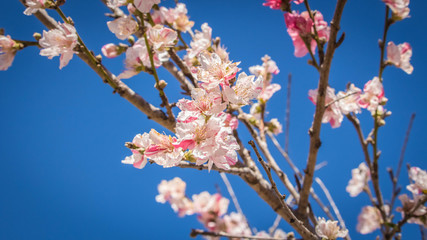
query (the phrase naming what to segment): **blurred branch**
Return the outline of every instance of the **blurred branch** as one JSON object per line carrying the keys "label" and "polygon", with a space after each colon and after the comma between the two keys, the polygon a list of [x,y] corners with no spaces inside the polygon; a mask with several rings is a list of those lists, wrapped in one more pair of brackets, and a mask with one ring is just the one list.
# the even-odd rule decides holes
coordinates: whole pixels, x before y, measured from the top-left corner
{"label": "blurred branch", "polygon": [[248,239],[267,240],[286,240],[286,238],[281,238],[267,237],[257,236],[237,235],[230,234],[223,232],[210,232],[198,229],[192,229],[190,236],[193,238],[197,237],[198,235],[214,237],[226,237],[232,239]]}

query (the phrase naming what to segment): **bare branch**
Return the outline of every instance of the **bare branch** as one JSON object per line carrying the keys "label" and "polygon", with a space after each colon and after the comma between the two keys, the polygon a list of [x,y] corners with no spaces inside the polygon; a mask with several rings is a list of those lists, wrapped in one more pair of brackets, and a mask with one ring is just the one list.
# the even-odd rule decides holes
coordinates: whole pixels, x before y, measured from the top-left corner
{"label": "bare branch", "polygon": [[340,28],[340,20],[347,0],[338,0],[336,6],[333,18],[331,22],[331,29],[330,36],[323,64],[321,65],[320,74],[320,78],[318,88],[318,94],[316,102],[316,109],[313,124],[310,130],[310,143],[309,152],[302,190],[300,193],[300,199],[298,209],[298,215],[305,217],[307,214],[308,199],[314,175],[314,170],[316,163],[318,150],[321,144],[320,137],[320,132],[322,123],[322,119],[325,111],[325,95],[328,84],[330,69],[333,57],[336,47],[336,40],[338,32]]}
{"label": "bare branch", "polygon": [[290,72],[288,76],[287,93],[286,106],[285,125],[285,152],[288,153],[289,153],[289,139],[290,121],[290,115],[291,97],[291,89],[292,79],[292,75]]}

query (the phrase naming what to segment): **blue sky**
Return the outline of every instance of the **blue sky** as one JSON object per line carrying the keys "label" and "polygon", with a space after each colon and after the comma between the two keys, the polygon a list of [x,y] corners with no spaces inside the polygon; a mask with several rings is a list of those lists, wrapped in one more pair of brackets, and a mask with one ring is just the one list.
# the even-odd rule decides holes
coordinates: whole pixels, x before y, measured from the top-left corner
{"label": "blue sky", "polygon": [[[159,181],[179,176],[187,183],[187,194],[191,196],[205,190],[215,193],[217,184],[226,197],[229,197],[218,173],[175,168],[165,169],[154,165],[138,170],[119,162],[131,152],[123,145],[138,133],[147,132],[152,128],[165,131],[120,97],[79,59],[75,56],[67,67],[59,71],[59,58],[51,60],[38,55],[39,49],[29,48],[18,53],[13,65],[8,71],[0,72],[0,83],[4,89],[0,97],[0,160],[0,239],[188,239],[191,228],[202,228],[194,216],[179,218],[168,205],[158,204],[154,199]],[[213,1],[185,1],[196,30],[206,21],[213,29],[213,36],[219,36],[227,48],[233,61],[241,61],[240,67],[247,72],[250,66],[261,64],[261,57],[268,53],[282,71],[273,80],[284,88],[268,103],[269,118],[277,117],[283,123],[285,112],[285,89],[288,72],[293,74],[290,133],[290,155],[300,169],[305,166],[309,141],[308,133],[315,106],[308,100],[307,91],[317,87],[318,73],[306,63],[308,58],[294,58],[292,41],[286,31],[282,12],[261,6],[263,1]],[[386,108],[394,113],[380,131],[379,147],[382,152],[380,160],[380,181],[384,184],[383,193],[388,200],[391,189],[385,167],[396,166],[410,116],[413,112],[417,113],[404,162],[426,169],[425,157],[427,153],[425,143],[427,113],[423,97],[426,91],[427,68],[425,64],[427,22],[424,15],[427,3],[423,1],[412,1],[410,18],[391,26],[388,39],[396,43],[409,42],[413,48],[412,63],[415,69],[411,76],[392,66],[386,69],[384,75],[385,94],[389,101]],[[379,51],[378,40],[383,34],[384,4],[378,0],[369,2],[349,1],[344,12],[341,29],[346,33],[345,41],[337,51],[332,65],[330,85],[337,90],[343,90],[349,81],[360,88],[378,74]],[[322,143],[317,162],[327,161],[328,165],[316,173],[328,186],[348,226],[353,239],[373,239],[377,233],[363,236],[354,231],[360,208],[370,203],[365,194],[353,199],[344,191],[352,171],[364,158],[352,124],[345,120],[340,128],[333,129],[327,124],[322,126]],[[99,1],[80,1],[67,1],[63,8],[64,12],[72,17],[80,34],[89,48],[98,54],[103,44],[119,42],[107,28],[105,13],[109,10]],[[46,29],[34,17],[22,15],[24,8],[18,0],[4,2],[0,19],[0,26],[15,39],[30,40],[33,33]],[[273,223],[275,215],[239,177],[229,176],[243,209],[253,227],[266,231]],[[146,74],[125,81],[136,91],[159,106],[160,102],[153,88],[154,80]],[[322,12],[327,22],[331,21],[335,0],[312,1],[311,7]],[[181,97],[176,92],[178,85],[167,72],[160,71],[161,77],[169,83],[166,92],[174,102]],[[123,70],[122,58],[104,60],[104,64],[117,75]],[[369,133],[373,123],[368,112],[364,112],[360,117],[365,135]],[[419,238],[418,225],[405,228],[406,239]],[[272,151],[286,173],[293,174],[276,150]],[[406,171],[402,171],[400,182],[403,187],[408,183]],[[291,230],[283,221],[280,226],[286,231]],[[282,133],[278,138],[283,145],[285,139]],[[242,135],[251,140],[242,127]],[[165,0],[165,4],[172,5],[173,0]],[[303,11],[303,5],[295,8]]]}

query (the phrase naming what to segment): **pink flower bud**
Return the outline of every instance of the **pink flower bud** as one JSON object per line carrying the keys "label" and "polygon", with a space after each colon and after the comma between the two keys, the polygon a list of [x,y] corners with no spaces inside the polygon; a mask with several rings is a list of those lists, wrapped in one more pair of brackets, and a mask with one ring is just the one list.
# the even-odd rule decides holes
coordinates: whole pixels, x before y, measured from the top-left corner
{"label": "pink flower bud", "polygon": [[103,55],[108,58],[114,58],[118,56],[119,55],[118,51],[118,47],[114,44],[110,43],[105,45],[104,45],[101,50]]}

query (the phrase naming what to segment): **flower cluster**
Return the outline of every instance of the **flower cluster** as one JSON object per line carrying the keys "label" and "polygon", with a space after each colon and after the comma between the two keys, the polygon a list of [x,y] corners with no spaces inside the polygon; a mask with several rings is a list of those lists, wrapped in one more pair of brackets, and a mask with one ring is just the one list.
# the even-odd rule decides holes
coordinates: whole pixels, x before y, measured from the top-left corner
{"label": "flower cluster", "polygon": [[[290,13],[288,12],[284,15],[288,33],[292,39],[295,49],[294,55],[297,57],[304,57],[310,50],[313,54],[317,46],[317,42],[315,38],[322,42],[326,42],[329,40],[330,28],[327,23],[323,18],[323,15],[319,11],[310,13],[313,15],[314,21],[311,19],[309,12],[305,11],[301,13],[294,11]],[[317,31],[317,36],[314,35]]]}
{"label": "flower cluster", "polygon": [[67,65],[72,58],[74,53],[75,53],[74,49],[78,43],[78,37],[75,29],[73,25],[66,23],[58,23],[58,28],[53,29],[48,31],[43,31],[43,37],[39,40],[39,44],[43,49],[40,51],[40,55],[46,56],[50,59],[56,56],[60,56],[60,64],[59,68],[61,69]]}
{"label": "flower cluster", "polygon": [[[189,45],[194,47],[187,52],[187,58],[191,58],[195,52],[199,52],[196,59],[186,62],[192,70],[194,78],[198,80],[198,87],[191,90],[191,99],[180,99],[176,105],[181,111],[177,117],[176,133],[174,137],[164,135],[153,130],[148,134],[143,135],[148,139],[146,145],[128,144],[134,154],[122,162],[132,164],[139,163],[141,158],[148,158],[154,162],[165,167],[177,166],[183,159],[199,165],[207,163],[210,170],[214,164],[218,168],[228,169],[237,162],[237,151],[240,147],[232,134],[237,125],[237,120],[224,110],[232,110],[250,104],[252,100],[257,98],[270,85],[264,81],[263,75],[278,74],[278,69],[275,63],[267,57],[257,77],[243,72],[237,75],[239,70],[238,63],[234,63],[228,59],[228,54],[220,56],[211,45],[211,28],[205,23],[201,32],[196,32],[193,40]],[[165,30],[163,26],[157,25],[148,30],[148,39],[151,46],[158,55],[159,62],[161,62],[161,50],[171,46],[176,38],[176,33]],[[143,41],[139,40],[126,51],[126,64],[129,70],[119,76],[123,78],[135,74],[138,67],[149,60],[134,51],[145,51]],[[282,129],[278,121],[272,121],[271,128],[276,133]],[[268,95],[265,100],[272,96],[272,89]],[[133,157],[136,151],[138,159]],[[146,164],[136,164],[141,167]]]}
{"label": "flower cluster", "polygon": [[[196,215],[199,222],[210,232],[223,232],[234,235],[241,236],[251,236],[252,234],[245,217],[242,214],[234,212],[227,214],[228,207],[230,201],[219,193],[211,194],[206,191],[192,195],[191,199],[187,197],[185,192],[186,184],[183,180],[178,177],[176,177],[170,181],[162,180],[158,187],[159,195],[156,196],[156,201],[160,203],[169,203],[174,211],[181,217],[188,215]],[[263,231],[259,232],[256,236],[262,237],[272,237],[285,239],[288,235],[280,229],[278,229],[271,235]],[[239,239],[233,238],[235,240]]]}
{"label": "flower cluster", "polygon": [[173,26],[173,28],[179,31],[184,32],[190,31],[193,26],[194,26],[194,22],[189,20],[189,18],[187,14],[187,10],[186,5],[182,3],[178,3],[175,8],[172,8],[160,7],[159,10],[154,11],[153,15],[153,19],[156,24],[168,24]]}
{"label": "flower cluster", "polygon": [[[333,128],[336,128],[340,126],[343,120],[343,114],[346,115],[350,113],[361,113],[360,109],[364,108],[370,111],[373,116],[377,116],[383,125],[383,116],[387,113],[382,106],[386,104],[387,100],[384,94],[384,89],[382,83],[377,76],[365,84],[363,91],[351,84],[346,92],[339,92],[336,96],[334,89],[328,86],[326,92],[325,105],[326,109],[322,119],[322,123],[330,123]],[[316,105],[318,92],[316,88],[315,90],[310,90],[308,94],[311,101]],[[391,114],[388,111],[387,114]]]}
{"label": "flower cluster", "polygon": [[340,230],[340,228],[338,225],[338,221],[324,220],[326,219],[320,217],[319,216],[317,225],[315,229],[317,235],[323,239],[328,239],[333,240],[339,238],[343,238],[348,235],[348,230],[344,229],[345,230]]}

